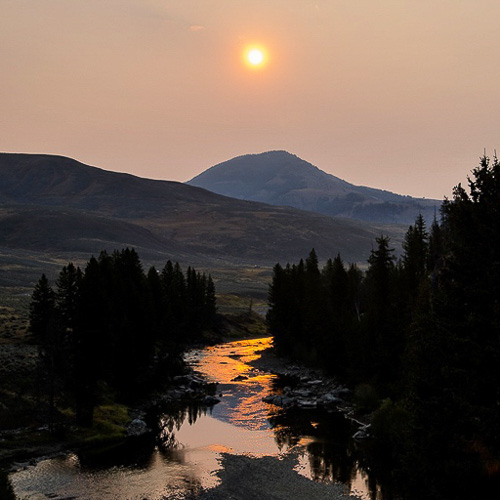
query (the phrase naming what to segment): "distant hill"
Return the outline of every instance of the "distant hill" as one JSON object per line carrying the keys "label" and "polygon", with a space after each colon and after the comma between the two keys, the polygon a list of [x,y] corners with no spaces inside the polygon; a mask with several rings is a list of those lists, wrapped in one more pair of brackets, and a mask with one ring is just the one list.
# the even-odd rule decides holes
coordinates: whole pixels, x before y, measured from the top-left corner
{"label": "distant hill", "polygon": [[420,212],[428,222],[432,221],[436,210],[438,214],[441,202],[437,200],[414,198],[368,187],[356,186],[325,172],[296,156],[285,151],[271,151],[264,153],[240,156],[211,167],[191,180],[187,184],[204,188],[216,193],[240,199],[257,201],[280,206],[290,206],[331,216],[351,218],[371,222],[412,224]]}
{"label": "distant hill", "polygon": [[110,251],[128,246],[136,249],[144,262],[162,264],[169,258],[188,264],[211,266],[268,266],[278,262],[297,261],[314,247],[322,260],[334,256],[339,252],[347,262],[364,262],[368,257],[375,237],[382,233],[400,237],[402,233],[401,227],[384,227],[351,220],[336,219],[305,211],[224,197],[200,188],[175,182],[151,180],[91,167],[65,157],[46,155],[8,154],[0,154],[0,277],[4,282],[13,283],[13,272],[24,278],[33,261],[65,263],[65,259],[84,259],[105,249]]}

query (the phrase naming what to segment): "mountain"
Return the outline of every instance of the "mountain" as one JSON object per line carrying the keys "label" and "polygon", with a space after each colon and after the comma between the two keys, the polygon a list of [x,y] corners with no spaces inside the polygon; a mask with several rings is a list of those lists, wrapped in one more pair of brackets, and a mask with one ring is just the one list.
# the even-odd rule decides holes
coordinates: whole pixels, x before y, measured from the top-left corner
{"label": "mountain", "polygon": [[190,180],[187,184],[204,188],[216,193],[240,199],[257,201],[279,206],[289,206],[330,216],[343,217],[372,222],[412,224],[420,212],[429,223],[433,220],[435,211],[439,212],[441,201],[399,195],[387,191],[361,186],[356,186],[325,172],[296,156],[285,151],[271,151],[264,153],[240,156],[216,165],[212,167]]}
{"label": "mountain", "polygon": [[2,153],[0,158],[0,275],[4,283],[14,283],[13,273],[24,278],[33,262],[57,265],[64,264],[69,260],[87,259],[105,249],[109,251],[127,246],[136,248],[144,263],[162,265],[168,259],[199,266],[270,266],[277,262],[297,261],[314,247],[321,259],[335,256],[339,251],[347,262],[365,262],[370,252],[374,238],[383,233],[401,237],[401,228],[376,226],[352,220],[337,219],[287,207],[280,207],[225,197],[200,188],[176,182],[145,179],[126,174],[111,172],[85,165],[69,158],[58,156]]}

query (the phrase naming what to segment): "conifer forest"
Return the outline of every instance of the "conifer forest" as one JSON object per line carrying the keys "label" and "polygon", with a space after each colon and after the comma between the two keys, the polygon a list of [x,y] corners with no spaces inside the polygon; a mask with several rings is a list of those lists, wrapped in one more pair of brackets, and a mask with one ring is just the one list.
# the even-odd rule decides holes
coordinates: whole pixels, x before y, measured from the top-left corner
{"label": "conifer forest", "polygon": [[180,371],[182,367],[181,355],[186,345],[195,341],[201,333],[212,326],[216,310],[215,288],[212,278],[189,267],[185,275],[178,263],[168,262],[159,273],[153,266],[146,274],[136,251],[129,248],[111,253],[102,252],[98,258],[91,257],[83,271],[71,263],[63,267],[53,289],[43,274],[34,290],[30,307],[30,326],[32,335],[39,346],[39,353],[49,377],[50,406],[54,407],[54,398],[62,391],[71,394],[78,423],[91,426],[94,408],[106,392],[113,391],[120,400],[133,400],[169,375]]}
{"label": "conifer forest", "polygon": [[500,446],[500,162],[484,157],[473,171],[467,189],[459,185],[454,188],[453,198],[444,202],[440,218],[427,228],[422,215],[409,228],[404,239],[401,258],[396,259],[389,238],[381,236],[377,239],[364,273],[355,265],[346,265],[339,254],[320,269],[315,251],[299,263],[275,266],[269,292],[268,324],[279,353],[325,369],[353,387],[360,407],[373,411],[374,454],[391,463],[395,477],[409,497],[423,498],[421,477],[427,478],[425,498],[479,498],[482,487],[491,488],[498,475]]}

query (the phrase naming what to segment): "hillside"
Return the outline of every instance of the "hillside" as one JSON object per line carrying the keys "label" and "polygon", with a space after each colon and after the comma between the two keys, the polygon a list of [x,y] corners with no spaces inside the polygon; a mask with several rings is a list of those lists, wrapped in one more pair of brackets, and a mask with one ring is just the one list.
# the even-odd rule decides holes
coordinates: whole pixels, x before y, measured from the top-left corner
{"label": "hillside", "polygon": [[294,155],[284,151],[272,151],[259,154],[240,156],[214,166],[208,169],[188,182],[189,185],[202,187],[216,193],[240,199],[257,201],[280,206],[290,206],[331,216],[350,218],[371,222],[412,224],[420,212],[428,222],[432,221],[435,211],[439,209],[440,202],[436,200],[420,199],[396,194],[382,190],[349,184],[345,181],[323,171]]}
{"label": "hillside", "polygon": [[347,262],[364,262],[368,257],[374,238],[382,233],[401,236],[401,228],[375,226],[351,220],[336,219],[287,207],[279,207],[221,196],[200,188],[175,182],[151,180],[91,167],[68,158],[48,155],[0,154],[0,267],[3,285],[15,283],[40,270],[41,264],[58,266],[68,260],[86,259],[92,254],[96,255],[103,249],[111,250],[127,246],[136,248],[144,262],[161,265],[169,258],[187,264],[210,267],[245,266],[270,266],[277,262],[295,261],[305,256],[313,246],[322,260],[340,253]]}

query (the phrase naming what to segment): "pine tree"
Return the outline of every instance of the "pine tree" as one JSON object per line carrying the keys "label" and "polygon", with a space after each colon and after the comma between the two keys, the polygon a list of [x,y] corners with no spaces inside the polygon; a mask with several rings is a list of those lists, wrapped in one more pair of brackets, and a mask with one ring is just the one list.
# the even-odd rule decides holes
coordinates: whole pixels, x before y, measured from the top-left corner
{"label": "pine tree", "polygon": [[428,251],[427,270],[428,274],[434,277],[439,270],[442,263],[443,251],[443,239],[441,227],[437,220],[435,216],[430,231],[428,246]]}
{"label": "pine tree", "polygon": [[285,290],[285,271],[278,262],[273,268],[273,273],[271,282],[269,286],[268,295],[268,311],[266,315],[266,319],[270,332],[274,338],[274,345],[278,351],[286,351],[286,338],[288,333],[285,328],[286,322],[286,307],[284,303],[286,299]]}
{"label": "pine tree", "polygon": [[147,278],[147,285],[152,318],[153,337],[157,342],[161,337],[162,318],[163,310],[162,289],[160,277],[158,272],[153,265],[148,271]]}
{"label": "pine tree", "polygon": [[56,375],[60,349],[61,330],[57,320],[55,294],[49,283],[44,273],[34,288],[30,305],[30,330],[38,344],[39,356],[48,377],[48,383],[47,390],[48,394],[49,412],[48,420],[50,429],[54,424],[55,395]]}
{"label": "pine tree", "polygon": [[366,373],[364,377],[375,385],[383,394],[390,390],[388,384],[398,379],[401,355],[404,349],[404,338],[397,320],[396,295],[395,285],[396,281],[396,271],[394,249],[389,247],[390,239],[384,235],[376,239],[377,249],[372,251],[368,261],[369,265],[366,275],[366,312],[363,318],[364,333],[363,350],[364,360],[360,359],[359,368]]}
{"label": "pine tree", "polygon": [[487,157],[483,157],[478,167],[473,170],[473,178],[469,180],[469,194],[460,185],[455,188],[453,200],[443,204],[443,228],[445,239],[444,265],[439,277],[439,293],[436,306],[439,314],[447,320],[449,334],[448,339],[454,357],[447,360],[456,375],[450,378],[449,389],[467,402],[465,410],[476,415],[483,435],[500,450],[500,431],[498,426],[493,427],[483,426],[485,422],[500,417],[498,402],[500,398],[500,373],[498,369],[500,362],[500,262],[500,164],[496,156],[492,161]]}
{"label": "pine tree", "polygon": [[107,281],[103,272],[103,268],[108,268],[109,257],[102,252],[99,261],[92,257],[86,265],[80,286],[80,293],[76,313],[76,323],[74,331],[72,348],[74,359],[73,372],[72,376],[76,415],[77,420],[81,425],[88,426],[92,425],[94,408],[97,401],[97,381],[103,378],[107,367],[111,366],[113,353],[108,331],[110,321],[107,303],[109,299]]}
{"label": "pine tree", "polygon": [[55,317],[55,294],[49,283],[45,274],[42,274],[34,289],[31,299],[29,316],[30,322],[30,330],[37,342],[42,346],[47,342],[51,335],[51,329],[54,325]]}
{"label": "pine tree", "polygon": [[498,304],[500,293],[500,166],[497,159],[483,157],[469,180],[469,192],[459,184],[454,190],[452,200],[445,200],[442,210],[442,225],[432,224],[430,243],[432,281],[429,311],[416,319],[411,330],[408,369],[408,406],[413,415],[412,437],[417,457],[425,456],[427,461],[421,461],[422,474],[430,476],[440,490],[457,498],[476,496],[477,485],[492,481],[484,469],[500,457],[500,389],[500,308]]}
{"label": "pine tree", "polygon": [[57,289],[55,294],[57,311],[61,323],[66,333],[71,333],[75,326],[77,305],[79,297],[79,289],[82,278],[82,273],[79,267],[77,269],[71,262],[68,265],[63,267],[56,282]]}
{"label": "pine tree", "polygon": [[390,240],[389,237],[381,236],[376,239],[377,249],[372,251],[368,260],[369,266],[366,277],[368,290],[367,303],[368,312],[371,321],[375,324],[382,324],[388,320],[392,296],[395,265],[394,249],[389,247]]}
{"label": "pine tree", "polygon": [[415,222],[415,226],[410,226],[406,234],[402,245],[404,250],[403,259],[403,265],[407,291],[410,298],[414,299],[417,295],[421,284],[427,275],[427,266],[429,258],[429,249],[428,234],[425,227],[425,221],[420,213]]}
{"label": "pine tree", "polygon": [[205,318],[206,328],[210,329],[213,325],[217,311],[216,298],[216,292],[214,283],[212,278],[209,273],[207,280],[205,292]]}
{"label": "pine tree", "polygon": [[324,337],[321,348],[323,363],[330,371],[340,376],[344,376],[346,371],[347,357],[347,340],[350,334],[351,312],[349,305],[348,275],[339,253],[333,261],[329,259],[323,271],[323,280],[322,293],[325,297],[326,307],[323,315],[326,326]]}
{"label": "pine tree", "polygon": [[314,363],[319,362],[321,357],[320,353],[322,339],[327,335],[328,327],[328,323],[325,311],[327,306],[324,293],[322,289],[321,274],[319,268],[318,258],[313,247],[305,262],[304,285],[304,293],[302,302],[299,306],[302,310],[302,326],[303,330],[300,334],[300,349],[303,354],[307,354],[307,361]]}

